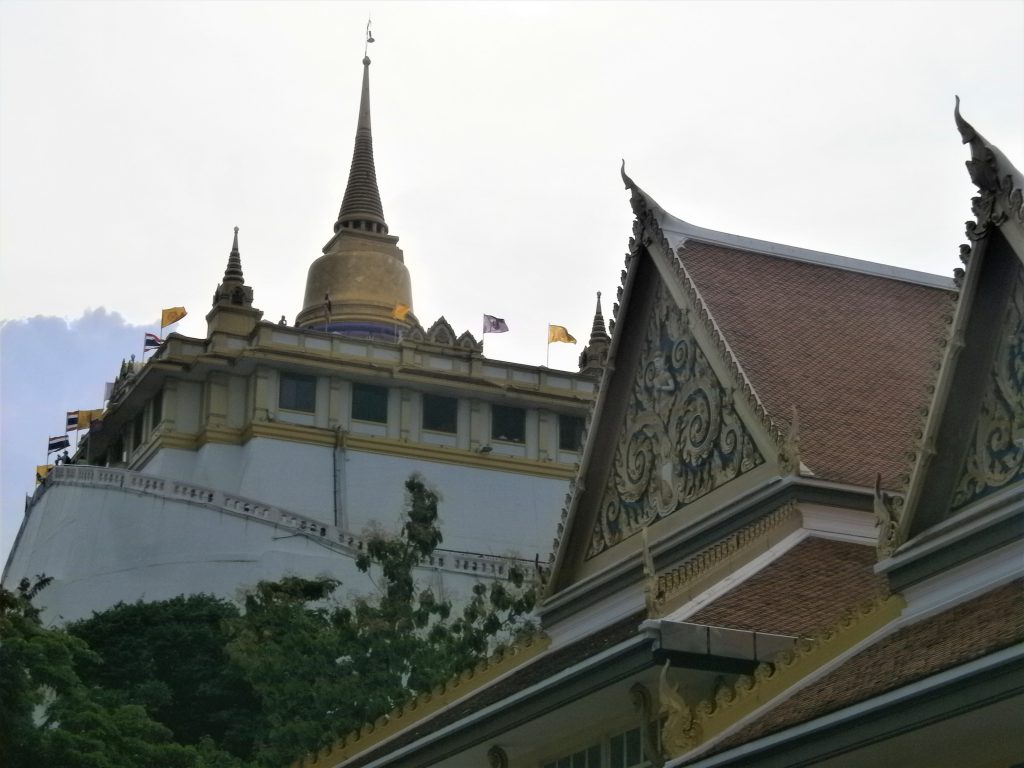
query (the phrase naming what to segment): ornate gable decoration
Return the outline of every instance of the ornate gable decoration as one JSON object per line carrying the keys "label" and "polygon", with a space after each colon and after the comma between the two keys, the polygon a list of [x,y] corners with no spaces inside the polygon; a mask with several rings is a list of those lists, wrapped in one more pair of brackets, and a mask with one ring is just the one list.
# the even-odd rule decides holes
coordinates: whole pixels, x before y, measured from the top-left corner
{"label": "ornate gable decoration", "polygon": [[601,501],[586,560],[597,555],[764,462],[750,434],[735,411],[732,392],[721,385],[694,336],[687,311],[679,309],[662,282],[647,329],[645,343],[618,440],[618,446]]}
{"label": "ornate gable decoration", "polygon": [[980,411],[952,499],[951,510],[955,511],[1024,477],[1024,277],[1018,268],[1002,328],[1001,336]]}

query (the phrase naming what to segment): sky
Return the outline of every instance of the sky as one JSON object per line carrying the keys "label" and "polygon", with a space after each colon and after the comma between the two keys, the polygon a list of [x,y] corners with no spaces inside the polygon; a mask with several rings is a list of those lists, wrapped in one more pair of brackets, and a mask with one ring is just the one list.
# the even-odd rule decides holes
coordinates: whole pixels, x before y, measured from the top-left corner
{"label": "sky", "polygon": [[244,273],[267,320],[293,319],[301,308],[307,268],[331,236],[352,156],[367,17],[372,13],[371,96],[376,170],[386,218],[411,271],[415,312],[425,327],[443,314],[456,330],[479,334],[483,312],[506,318],[510,333],[486,336],[486,356],[538,365],[547,363],[546,324],[564,324],[582,343],[550,347],[550,367],[572,369],[591,326],[597,290],[609,318],[633,220],[619,166],[672,214],[702,227],[950,276],[973,195],[951,111],[957,93],[967,120],[1024,167],[1024,2],[787,3],[547,3],[61,2],[1,0],[0,14],[0,560],[6,557],[48,435],[62,432],[64,411],[101,406],[102,386],[156,325],[161,307],[184,305],[190,313],[175,330],[199,337],[238,225]]}

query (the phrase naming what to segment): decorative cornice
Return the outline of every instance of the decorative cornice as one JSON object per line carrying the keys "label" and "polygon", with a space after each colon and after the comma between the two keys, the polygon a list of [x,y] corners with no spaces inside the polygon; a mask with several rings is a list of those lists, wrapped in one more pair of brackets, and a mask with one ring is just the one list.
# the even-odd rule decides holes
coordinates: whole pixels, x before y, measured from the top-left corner
{"label": "decorative cornice", "polygon": [[727,729],[761,709],[770,706],[772,701],[810,675],[880,630],[900,615],[906,604],[902,597],[894,595],[887,597],[878,597],[846,612],[835,625],[813,638],[801,638],[793,649],[781,652],[771,664],[760,664],[752,675],[741,675],[733,685],[720,687],[713,699],[704,700],[695,706],[689,706],[667,679],[667,666],[662,672],[662,709],[669,714],[662,732],[662,743],[672,757],[678,757],[724,733]]}
{"label": "decorative cornice", "polygon": [[[345,436],[345,445],[347,449],[463,466],[566,480],[575,476],[576,466],[491,453],[483,454],[462,449],[409,442],[390,438],[366,436],[348,432]],[[241,445],[254,438],[264,438],[331,447],[335,444],[336,434],[334,430],[279,422],[259,422],[253,421],[243,429],[209,428],[195,434],[176,432],[160,432],[147,447],[147,456],[163,448],[195,450],[209,443]]]}
{"label": "decorative cornice", "polygon": [[295,768],[332,768],[357,755],[361,754],[411,726],[427,719],[441,710],[473,693],[498,678],[527,663],[547,649],[551,641],[546,634],[539,632],[526,637],[507,649],[501,650],[449,681],[382,716],[372,723],[365,724],[329,748],[295,764]]}

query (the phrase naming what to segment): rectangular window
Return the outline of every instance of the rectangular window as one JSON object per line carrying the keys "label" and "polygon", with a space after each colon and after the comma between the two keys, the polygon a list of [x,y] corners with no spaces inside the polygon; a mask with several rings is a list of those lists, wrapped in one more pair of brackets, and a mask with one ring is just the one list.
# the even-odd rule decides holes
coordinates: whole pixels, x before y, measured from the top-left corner
{"label": "rectangular window", "polygon": [[575,416],[559,415],[559,449],[565,451],[578,451],[581,446],[584,424],[583,418]]}
{"label": "rectangular window", "polygon": [[351,417],[356,420],[381,423],[387,423],[388,409],[388,388],[362,384],[353,384]]}
{"label": "rectangular window", "polygon": [[641,737],[640,728],[635,728],[610,738],[610,759],[609,764],[610,768],[642,768],[648,765],[642,753]]}
{"label": "rectangular window", "polygon": [[525,442],[525,410],[521,408],[497,405],[493,405],[491,409],[492,413],[492,428],[491,435],[492,439],[520,443]]}
{"label": "rectangular window", "polygon": [[315,412],[316,404],[316,377],[282,373],[280,377],[279,407],[283,409],[311,413]]}
{"label": "rectangular window", "polygon": [[600,745],[594,745],[590,747],[554,761],[548,762],[544,764],[543,768],[601,768],[601,750]]}
{"label": "rectangular window", "polygon": [[151,422],[151,427],[154,428],[162,421],[162,390],[157,392],[152,401]]}
{"label": "rectangular window", "polygon": [[422,416],[422,427],[426,430],[449,433],[457,433],[457,422],[458,400],[454,398],[436,395],[424,394],[422,402],[423,409]]}

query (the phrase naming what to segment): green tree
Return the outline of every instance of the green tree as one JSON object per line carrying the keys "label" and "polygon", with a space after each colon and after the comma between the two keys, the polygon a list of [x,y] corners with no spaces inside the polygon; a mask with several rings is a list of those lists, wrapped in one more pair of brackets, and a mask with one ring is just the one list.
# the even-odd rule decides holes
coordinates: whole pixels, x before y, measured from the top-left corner
{"label": "green tree", "polygon": [[381,575],[380,595],[343,606],[331,600],[338,583],[328,579],[291,579],[262,584],[247,597],[245,611],[228,651],[261,697],[263,734],[256,753],[261,765],[283,765],[329,744],[365,722],[372,721],[402,703],[461,672],[527,628],[525,618],[534,606],[534,594],[520,573],[511,573],[509,583],[478,584],[463,610],[454,615],[451,604],[416,586],[412,570],[443,541],[438,526],[438,496],[416,475],[407,481],[407,518],[399,538],[374,537],[356,564],[363,571]]}
{"label": "green tree", "polygon": [[47,765],[88,768],[155,766],[199,768],[237,768],[286,765],[463,671],[525,629],[535,596],[520,573],[512,572],[507,581],[477,584],[461,611],[416,584],[413,571],[442,541],[438,523],[438,496],[417,476],[408,479],[406,519],[399,537],[372,537],[356,565],[378,583],[379,593],[344,604],[336,598],[337,580],[290,578],[260,584],[246,596],[243,612],[226,601],[204,595],[117,606],[71,626],[69,631],[42,628],[32,602],[33,590],[2,594],[0,617],[0,766]]}
{"label": "green tree", "polygon": [[196,750],[173,743],[168,729],[150,719],[142,707],[111,703],[82,683],[76,672],[76,664],[97,660],[84,641],[61,630],[44,628],[32,600],[50,579],[40,579],[33,585],[26,578],[14,593],[0,587],[0,714],[0,764],[8,768],[55,766],[66,768],[234,768],[233,764],[208,743]]}
{"label": "green tree", "polygon": [[110,692],[119,702],[142,705],[153,719],[170,729],[177,743],[197,745],[207,738],[238,757],[251,757],[254,735],[251,724],[258,715],[259,703],[254,691],[227,655],[227,645],[240,612],[234,603],[208,595],[191,595],[151,603],[120,604],[67,627],[70,634],[85,641],[98,655],[82,659],[76,669],[85,683]]}

